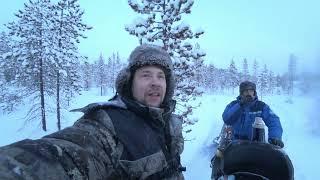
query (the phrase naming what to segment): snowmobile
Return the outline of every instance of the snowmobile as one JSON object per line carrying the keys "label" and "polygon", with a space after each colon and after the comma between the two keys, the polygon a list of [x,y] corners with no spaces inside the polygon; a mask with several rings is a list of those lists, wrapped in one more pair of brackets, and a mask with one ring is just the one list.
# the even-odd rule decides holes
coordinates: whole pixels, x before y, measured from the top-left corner
{"label": "snowmobile", "polygon": [[249,140],[232,140],[231,130],[232,132],[231,126],[224,125],[219,136],[215,141],[219,140],[217,149],[215,155],[211,161],[212,172],[211,179],[214,180],[275,180],[294,180],[294,169],[290,159],[283,149],[277,146],[270,144],[265,141],[264,126],[262,130],[261,126],[257,129],[253,124],[253,137]]}

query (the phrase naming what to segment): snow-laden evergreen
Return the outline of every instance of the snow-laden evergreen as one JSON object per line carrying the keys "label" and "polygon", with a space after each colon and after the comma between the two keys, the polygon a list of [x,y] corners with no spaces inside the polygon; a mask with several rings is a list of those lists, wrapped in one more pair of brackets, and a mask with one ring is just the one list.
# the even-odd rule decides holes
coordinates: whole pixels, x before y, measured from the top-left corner
{"label": "snow-laden evergreen", "polygon": [[263,69],[258,76],[257,90],[258,88],[261,93],[261,96],[263,96],[267,94],[268,82],[269,84],[268,77],[268,72],[267,65],[264,65]]}
{"label": "snow-laden evergreen", "polygon": [[189,24],[182,20],[185,15],[191,13],[191,9],[194,3],[194,0],[175,0],[171,1],[165,0],[150,1],[138,0],[129,0],[128,3],[131,8],[141,15],[133,20],[132,24],[126,25],[125,30],[129,32],[129,34],[136,36],[140,44],[145,43],[150,43],[162,46],[171,56],[174,61],[174,67],[177,84],[177,88],[174,98],[178,101],[177,105],[176,112],[183,120],[185,124],[193,124],[197,121],[188,117],[192,114],[192,110],[198,105],[192,106],[188,102],[193,100],[202,94],[201,90],[198,85],[196,69],[201,69],[203,58],[206,54],[203,50],[201,50],[199,45],[194,45],[195,41],[194,38],[198,38],[205,32],[200,28],[193,32]]}
{"label": "snow-laden evergreen", "polygon": [[246,58],[243,59],[243,63],[242,76],[241,81],[245,81],[249,80],[249,74],[248,63]]}
{"label": "snow-laden evergreen", "polygon": [[108,62],[107,62],[105,71],[107,71],[107,86],[110,88],[112,88],[112,92],[115,93],[115,84],[116,78],[118,74],[118,73],[122,68],[124,65],[121,61],[119,53],[118,52],[116,53],[112,53],[112,55],[108,58]]}
{"label": "snow-laden evergreen", "polygon": [[229,73],[226,79],[227,80],[228,88],[232,89],[232,91],[233,93],[235,89],[240,83],[240,76],[237,68],[233,59],[232,58],[230,65],[228,69],[228,73]]}
{"label": "snow-laden evergreen", "polygon": [[252,77],[251,81],[257,84],[258,82],[259,67],[259,64],[257,60],[255,58],[252,66]]}
{"label": "snow-laden evergreen", "polygon": [[80,92],[80,80],[78,71],[80,55],[77,48],[77,43],[79,43],[79,39],[85,37],[82,33],[90,28],[82,22],[83,10],[82,12],[77,0],[59,0],[56,4],[48,0],[37,0],[25,3],[24,8],[16,13],[17,20],[11,22],[6,25],[9,30],[9,34],[12,39],[10,42],[11,51],[7,52],[2,60],[1,68],[9,68],[15,76],[5,80],[7,86],[13,86],[20,90],[14,95],[18,98],[12,100],[20,101],[22,97],[31,97],[33,105],[26,115],[26,121],[40,119],[42,124],[42,128],[45,132],[47,128],[46,121],[46,112],[54,107],[48,106],[46,97],[56,97],[57,126],[60,127],[60,109],[64,100],[69,101],[75,94]]}

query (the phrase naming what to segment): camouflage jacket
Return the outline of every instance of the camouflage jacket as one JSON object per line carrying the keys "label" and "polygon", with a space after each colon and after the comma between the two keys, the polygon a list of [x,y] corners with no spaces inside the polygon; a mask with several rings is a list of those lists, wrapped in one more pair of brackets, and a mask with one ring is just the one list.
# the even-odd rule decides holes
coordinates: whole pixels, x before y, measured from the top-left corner
{"label": "camouflage jacket", "polygon": [[88,179],[90,180],[115,179],[183,179],[183,176],[179,168],[181,168],[179,157],[183,150],[182,122],[172,114],[172,107],[162,112],[157,109],[144,107],[129,101],[125,102],[119,97],[113,100],[103,103],[99,103],[91,104],[83,108],[75,110],[84,112],[84,116],[82,117],[72,126],[37,140],[30,140],[28,139],[5,146],[0,148],[0,180],[6,180],[20,179],[33,180],[73,179],[78,180]]}

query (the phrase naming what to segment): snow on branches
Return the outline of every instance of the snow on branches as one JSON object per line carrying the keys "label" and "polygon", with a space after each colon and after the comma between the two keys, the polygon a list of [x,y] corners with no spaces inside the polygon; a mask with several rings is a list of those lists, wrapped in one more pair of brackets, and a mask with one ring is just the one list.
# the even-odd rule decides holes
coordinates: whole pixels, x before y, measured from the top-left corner
{"label": "snow on branches", "polygon": [[193,46],[197,43],[194,40],[204,34],[204,31],[200,28],[195,31],[192,31],[191,26],[186,22],[182,20],[182,16],[191,13],[191,9],[194,3],[194,0],[128,0],[128,4],[133,10],[141,15],[134,20],[131,24],[125,26],[125,30],[129,32],[129,34],[137,37],[140,44],[148,43],[160,45],[168,52],[173,59],[177,85],[175,97],[178,102],[178,105],[176,111],[183,119],[185,124],[193,124],[197,121],[191,120],[191,116],[193,107],[189,101],[196,99],[194,98],[203,94],[198,87],[196,76],[203,63],[203,57],[207,54],[202,50],[201,50],[199,45]]}

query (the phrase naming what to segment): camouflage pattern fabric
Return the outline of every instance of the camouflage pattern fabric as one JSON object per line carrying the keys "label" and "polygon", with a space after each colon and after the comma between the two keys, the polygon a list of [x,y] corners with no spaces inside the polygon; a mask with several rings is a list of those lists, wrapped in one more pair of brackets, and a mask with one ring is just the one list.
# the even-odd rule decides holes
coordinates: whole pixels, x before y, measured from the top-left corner
{"label": "camouflage pattern fabric", "polygon": [[[3,180],[54,180],[58,179],[71,180],[91,180],[114,179],[151,179],[152,175],[164,170],[167,168],[168,163],[162,151],[150,155],[133,161],[129,161],[120,159],[123,151],[125,147],[117,137],[112,121],[105,108],[108,107],[121,107],[125,109],[124,103],[117,100],[111,103],[91,105],[91,108],[84,109],[85,115],[81,118],[72,126],[37,140],[30,140],[28,139],[6,146],[0,148],[0,179]],[[180,155],[183,150],[182,122],[173,115],[169,122],[171,140],[171,153]],[[161,179],[184,179],[182,173],[178,171],[169,176]]]}

